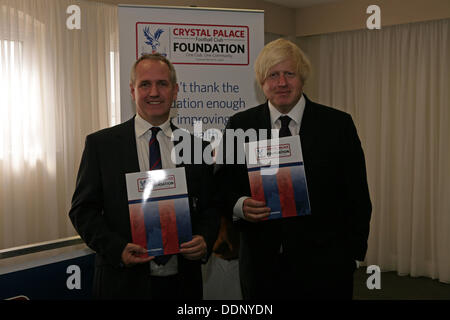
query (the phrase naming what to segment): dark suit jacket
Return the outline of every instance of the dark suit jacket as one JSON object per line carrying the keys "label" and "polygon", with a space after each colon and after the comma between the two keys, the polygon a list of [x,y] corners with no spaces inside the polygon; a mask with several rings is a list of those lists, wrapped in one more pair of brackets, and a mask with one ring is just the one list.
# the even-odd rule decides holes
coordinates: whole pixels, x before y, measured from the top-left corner
{"label": "dark suit jacket", "polygon": [[[87,245],[96,252],[96,267],[94,279],[94,295],[103,298],[149,298],[151,287],[149,263],[124,268],[121,262],[121,254],[126,245],[132,241],[126,185],[125,174],[140,171],[136,146],[134,117],[125,123],[93,133],[87,136],[84,150],[78,174],[76,186],[69,215],[75,228]],[[206,241],[209,255],[217,236],[219,219],[213,204],[214,185],[212,175],[212,166],[204,164],[196,165],[192,164],[194,155],[191,151],[192,160],[190,164],[183,164],[186,172],[193,235],[202,235]],[[202,299],[201,262],[184,259],[182,255],[178,255],[179,274],[183,282],[183,287],[192,299]],[[177,128],[171,124],[173,131]]]}
{"label": "dark suit jacket", "polygon": [[[312,102],[305,95],[306,103],[301,125],[300,136],[312,215],[252,223],[242,220],[236,222],[241,232],[240,253],[240,269],[241,281],[244,297],[266,298],[279,293],[267,292],[272,286],[270,282],[280,278],[280,272],[285,276],[281,279],[289,279],[293,286],[299,286],[305,294],[309,291],[326,290],[332,286],[339,286],[338,282],[345,282],[355,269],[355,260],[363,260],[366,254],[371,210],[363,151],[353,122],[349,114]],[[219,176],[226,184],[228,212],[232,213],[232,209],[239,197],[251,195],[246,165],[227,165],[217,171]],[[231,116],[227,125],[228,129],[270,129],[271,125],[268,104],[266,103]],[[284,258],[288,262],[289,270],[279,270],[277,258],[281,243],[283,248]]]}

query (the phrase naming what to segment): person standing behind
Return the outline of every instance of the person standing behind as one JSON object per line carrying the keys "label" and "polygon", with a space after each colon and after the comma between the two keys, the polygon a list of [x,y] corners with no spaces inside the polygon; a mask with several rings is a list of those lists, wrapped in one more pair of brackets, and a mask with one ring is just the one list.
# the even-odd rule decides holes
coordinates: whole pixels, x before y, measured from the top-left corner
{"label": "person standing behind", "polygon": [[[194,154],[191,152],[191,162],[180,164],[185,167],[190,209],[193,239],[180,245],[181,253],[162,259],[140,256],[147,251],[132,242],[125,174],[162,168],[166,169],[176,167],[171,158],[171,152],[177,142],[171,141],[172,133],[177,129],[170,120],[169,115],[172,104],[176,99],[178,91],[175,69],[168,59],[159,54],[144,55],[136,61],[131,70],[130,89],[131,95],[136,104],[137,113],[135,117],[119,125],[96,132],[87,136],[69,216],[75,228],[87,245],[96,252],[94,280],[94,296],[98,298],[175,299],[202,299],[201,263],[205,261],[210,254],[217,235],[220,219],[213,202],[214,190],[212,166],[204,164],[193,164]],[[191,134],[191,146],[194,139]]]}
{"label": "person standing behind", "polygon": [[[279,129],[279,136],[298,136],[301,143],[312,215],[270,220],[266,220],[271,210],[263,203],[252,198],[246,166],[235,162],[216,166],[215,172],[224,185],[221,192],[225,193],[228,210],[233,216],[240,231],[240,245],[239,262],[241,285],[244,299],[317,299],[326,298],[351,299],[353,292],[353,274],[357,266],[356,260],[364,260],[366,254],[370,220],[372,208],[368,189],[364,156],[355,126],[350,115],[338,110],[312,102],[303,92],[303,86],[310,72],[310,63],[299,47],[288,40],[279,39],[267,44],[259,54],[255,62],[256,77],[267,99],[266,103],[235,114],[229,120],[226,129],[257,129],[266,129],[270,138],[270,129]],[[226,145],[236,141],[223,139],[222,150],[228,150]],[[243,152],[243,146],[235,146],[235,154]]]}

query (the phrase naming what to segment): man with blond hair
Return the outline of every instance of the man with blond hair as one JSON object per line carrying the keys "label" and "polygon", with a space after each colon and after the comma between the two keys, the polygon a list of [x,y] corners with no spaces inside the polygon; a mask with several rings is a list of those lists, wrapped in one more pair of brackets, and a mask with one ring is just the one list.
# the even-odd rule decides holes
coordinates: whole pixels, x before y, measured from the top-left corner
{"label": "man with blond hair", "polygon": [[[310,62],[298,46],[288,40],[278,39],[266,45],[255,61],[256,78],[267,99],[266,103],[236,114],[230,118],[226,129],[257,130],[266,129],[270,138],[270,129],[279,129],[279,136],[298,136],[301,143],[311,210],[311,215],[268,220],[271,209],[265,203],[252,198],[246,166],[224,160],[225,165],[216,168],[217,175],[222,179],[228,208],[240,231],[240,247],[239,260],[241,287],[245,299],[319,299],[326,298],[351,299],[353,292],[353,276],[358,260],[364,260],[367,248],[371,207],[366,175],[364,156],[355,126],[350,115],[338,110],[312,102],[302,91],[310,73]],[[243,151],[241,146],[236,146],[236,154]],[[224,140],[225,144],[234,142]]]}

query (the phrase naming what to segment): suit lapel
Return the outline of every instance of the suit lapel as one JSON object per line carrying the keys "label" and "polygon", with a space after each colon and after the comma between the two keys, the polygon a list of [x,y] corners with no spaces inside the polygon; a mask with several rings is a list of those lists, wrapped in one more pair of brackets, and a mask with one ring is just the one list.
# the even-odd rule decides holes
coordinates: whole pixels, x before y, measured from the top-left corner
{"label": "suit lapel", "polygon": [[[258,124],[253,128],[257,128],[266,129],[268,133],[267,135],[267,139],[271,139],[271,128],[272,128],[269,108],[267,100],[266,102],[263,106],[262,112],[256,114],[259,116],[255,118]],[[259,137],[259,133],[258,131],[258,135]]]}
{"label": "suit lapel", "polygon": [[314,107],[312,102],[304,95],[306,100],[305,109],[303,115],[299,135],[300,135],[301,145],[304,160],[309,158],[310,152],[313,146],[314,134],[315,121],[314,112]]}
{"label": "suit lapel", "polygon": [[133,118],[122,124],[121,130],[117,134],[117,146],[118,150],[123,150],[120,154],[120,162],[124,173],[140,172],[139,163],[137,154],[137,150],[135,134],[135,120],[133,116]]}

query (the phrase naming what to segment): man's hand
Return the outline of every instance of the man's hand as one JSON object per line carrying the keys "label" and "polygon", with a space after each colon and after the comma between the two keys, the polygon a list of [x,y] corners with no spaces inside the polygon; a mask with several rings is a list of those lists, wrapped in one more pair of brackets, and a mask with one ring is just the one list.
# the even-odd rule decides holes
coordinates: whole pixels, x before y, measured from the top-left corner
{"label": "man's hand", "polygon": [[146,257],[140,256],[146,253],[147,251],[146,249],[138,245],[132,243],[128,243],[124,249],[121,256],[123,264],[128,267],[136,264],[145,263],[153,259],[155,258],[152,256]]}
{"label": "man's hand", "polygon": [[262,221],[268,217],[269,217],[271,210],[270,208],[266,206],[265,202],[255,200],[251,198],[247,198],[243,203],[243,209],[244,219],[251,222],[258,222]]}
{"label": "man's hand", "polygon": [[194,235],[191,241],[186,242],[181,244],[180,247],[180,252],[186,259],[193,260],[198,260],[204,257],[207,251],[207,246],[203,236],[199,235]]}

